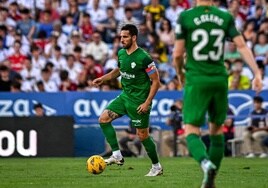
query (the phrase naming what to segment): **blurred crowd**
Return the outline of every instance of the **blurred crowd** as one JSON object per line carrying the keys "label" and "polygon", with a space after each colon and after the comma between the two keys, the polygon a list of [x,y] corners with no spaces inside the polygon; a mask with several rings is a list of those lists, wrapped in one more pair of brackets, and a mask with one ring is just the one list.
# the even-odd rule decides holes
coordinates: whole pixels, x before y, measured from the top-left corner
{"label": "blurred crowd", "polygon": [[[139,29],[138,45],[149,52],[158,66],[162,85],[161,90],[179,90],[176,74],[171,62],[175,36],[174,31],[177,19],[181,12],[196,5],[194,0],[37,0],[0,0],[0,91],[23,92],[46,92],[69,91],[105,91],[121,89],[119,79],[115,79],[105,83],[99,88],[91,87],[92,80],[110,71],[117,66],[117,52],[121,47],[119,34],[121,26],[128,23],[137,25]],[[234,0],[228,1],[214,0],[213,3],[224,11],[229,11],[234,16],[236,25],[252,50],[259,67],[263,74],[263,89],[268,89],[268,0]],[[225,64],[229,74],[229,90],[235,90],[251,89],[252,72],[244,63],[234,44],[230,41],[226,43],[224,56]]]}

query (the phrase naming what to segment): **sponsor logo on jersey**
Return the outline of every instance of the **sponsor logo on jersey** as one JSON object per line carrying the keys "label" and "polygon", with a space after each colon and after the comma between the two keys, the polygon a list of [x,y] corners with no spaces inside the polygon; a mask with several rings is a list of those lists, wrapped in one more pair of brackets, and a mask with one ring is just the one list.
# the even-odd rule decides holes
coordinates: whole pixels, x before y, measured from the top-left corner
{"label": "sponsor logo on jersey", "polygon": [[121,76],[126,79],[134,79],[135,77],[135,75],[133,74],[129,74],[125,72],[122,72],[120,71]]}
{"label": "sponsor logo on jersey", "polygon": [[136,120],[132,120],[133,126],[138,127],[136,126],[141,126],[141,120],[137,119]]}
{"label": "sponsor logo on jersey", "polygon": [[131,63],[131,67],[133,70],[136,66],[136,63],[134,62]]}

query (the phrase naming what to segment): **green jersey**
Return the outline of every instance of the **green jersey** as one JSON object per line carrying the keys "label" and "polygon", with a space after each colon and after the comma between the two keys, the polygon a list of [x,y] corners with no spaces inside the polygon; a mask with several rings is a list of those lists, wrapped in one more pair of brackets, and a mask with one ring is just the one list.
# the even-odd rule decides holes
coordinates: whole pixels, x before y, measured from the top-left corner
{"label": "green jersey", "polygon": [[182,12],[179,18],[175,29],[176,35],[176,39],[184,39],[187,54],[186,69],[186,83],[198,83],[214,81],[227,81],[227,74],[226,70],[224,66],[223,56],[224,52],[224,41],[228,38],[232,39],[233,38],[240,34],[236,29],[232,15],[225,11],[220,11],[217,7],[211,6],[198,6],[196,7]]}
{"label": "green jersey", "polygon": [[150,88],[151,84],[150,79],[147,73],[149,68],[155,65],[152,59],[148,53],[144,50],[141,48],[139,48],[129,55],[127,53],[125,49],[121,49],[118,53],[118,66],[120,70],[121,78],[121,83],[123,90],[123,94],[125,94],[128,98],[134,102],[141,103],[143,103],[147,98],[150,91]]}

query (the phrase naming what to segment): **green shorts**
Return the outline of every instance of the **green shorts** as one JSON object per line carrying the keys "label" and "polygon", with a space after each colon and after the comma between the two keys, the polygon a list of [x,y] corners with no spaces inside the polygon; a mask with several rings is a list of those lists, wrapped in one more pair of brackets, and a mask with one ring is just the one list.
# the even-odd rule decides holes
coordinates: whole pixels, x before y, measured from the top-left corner
{"label": "green shorts", "polygon": [[183,119],[185,124],[189,124],[200,127],[200,126],[204,125],[205,121],[206,114],[208,113],[209,118],[209,122],[214,123],[219,126],[223,124],[227,114],[228,104],[228,84],[224,82],[216,82],[218,83],[200,84],[190,84],[185,86],[184,91],[183,114]]}
{"label": "green shorts", "polygon": [[116,98],[108,105],[106,109],[108,109],[120,115],[127,115],[131,120],[131,126],[132,126],[136,128],[148,128],[149,126],[149,121],[151,106],[147,113],[139,114],[138,115],[137,109],[140,104],[135,103],[128,98],[128,97],[123,94],[121,94]]}

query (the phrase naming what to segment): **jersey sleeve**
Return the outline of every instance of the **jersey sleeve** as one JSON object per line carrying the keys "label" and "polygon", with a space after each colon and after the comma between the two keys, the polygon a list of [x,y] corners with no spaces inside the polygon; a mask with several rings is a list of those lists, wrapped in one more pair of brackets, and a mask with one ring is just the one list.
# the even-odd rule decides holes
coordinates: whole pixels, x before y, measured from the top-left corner
{"label": "jersey sleeve", "polygon": [[175,28],[175,32],[176,40],[183,39],[184,39],[186,38],[185,33],[186,35],[184,26],[183,21],[184,20],[183,17],[184,14],[182,12],[177,20],[177,22]]}
{"label": "jersey sleeve", "polygon": [[144,59],[143,64],[145,68],[146,73],[149,75],[153,74],[156,70],[155,71],[156,67],[155,64],[151,57],[148,55],[146,55]]}
{"label": "jersey sleeve", "polygon": [[232,39],[237,36],[241,34],[240,33],[237,29],[235,25],[235,23],[233,18],[230,14],[230,19],[227,32],[229,38],[230,37]]}

